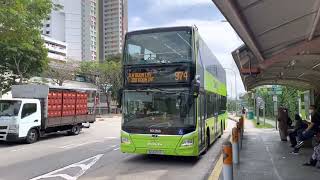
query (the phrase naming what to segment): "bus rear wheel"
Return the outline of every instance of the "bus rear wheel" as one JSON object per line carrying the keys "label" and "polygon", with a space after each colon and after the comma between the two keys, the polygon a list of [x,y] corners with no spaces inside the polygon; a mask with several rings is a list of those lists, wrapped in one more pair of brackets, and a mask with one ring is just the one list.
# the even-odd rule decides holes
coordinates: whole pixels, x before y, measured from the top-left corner
{"label": "bus rear wheel", "polygon": [[223,123],[221,122],[220,130],[220,134],[219,134],[218,138],[221,138],[222,135],[224,130],[223,129]]}
{"label": "bus rear wheel", "polygon": [[209,150],[210,144],[210,133],[211,132],[207,131],[206,144],[205,143],[206,149],[205,151],[207,152]]}

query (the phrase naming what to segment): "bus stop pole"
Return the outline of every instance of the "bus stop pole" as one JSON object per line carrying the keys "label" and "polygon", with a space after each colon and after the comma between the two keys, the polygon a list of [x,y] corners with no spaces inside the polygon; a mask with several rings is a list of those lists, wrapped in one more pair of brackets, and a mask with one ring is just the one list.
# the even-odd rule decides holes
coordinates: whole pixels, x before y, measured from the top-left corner
{"label": "bus stop pole", "polygon": [[238,146],[239,148],[238,147],[239,151],[242,149],[242,137],[241,130],[242,132],[241,127],[241,126],[239,122],[236,124],[236,128],[238,129],[238,138],[239,136],[238,141]]}
{"label": "bus stop pole", "polygon": [[259,107],[256,107],[256,112],[257,122],[256,122],[258,126],[260,123],[260,116],[259,118],[260,114],[259,111]]}
{"label": "bus stop pole", "polygon": [[240,139],[238,129],[239,128],[235,127],[232,130],[232,152],[233,162],[234,164],[238,164],[239,162],[239,137]]}
{"label": "bus stop pole", "polygon": [[277,127],[275,127],[277,131],[278,127],[277,116],[277,103],[278,102],[274,101],[274,113],[275,121],[275,125]]}
{"label": "bus stop pole", "polygon": [[223,143],[223,179],[226,180],[233,180],[233,168],[232,147],[232,143],[231,145],[230,141],[227,141]]}
{"label": "bus stop pole", "polygon": [[266,123],[266,109],[265,111],[266,108],[264,104],[263,110],[263,114],[264,122],[264,127]]}

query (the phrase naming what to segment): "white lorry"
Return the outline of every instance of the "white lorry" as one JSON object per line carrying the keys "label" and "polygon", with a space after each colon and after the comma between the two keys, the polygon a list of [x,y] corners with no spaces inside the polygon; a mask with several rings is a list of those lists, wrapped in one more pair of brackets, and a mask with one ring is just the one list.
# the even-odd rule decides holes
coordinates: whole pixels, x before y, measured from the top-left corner
{"label": "white lorry", "polygon": [[95,120],[95,107],[89,107],[89,95],[94,96],[96,89],[72,89],[57,87],[51,87],[44,85],[18,85],[12,87],[12,99],[0,99],[0,141],[15,141],[24,140],[28,143],[33,143],[46,134],[61,131],[66,131],[70,134],[76,135],[80,133],[82,127],[82,123],[93,123]]}

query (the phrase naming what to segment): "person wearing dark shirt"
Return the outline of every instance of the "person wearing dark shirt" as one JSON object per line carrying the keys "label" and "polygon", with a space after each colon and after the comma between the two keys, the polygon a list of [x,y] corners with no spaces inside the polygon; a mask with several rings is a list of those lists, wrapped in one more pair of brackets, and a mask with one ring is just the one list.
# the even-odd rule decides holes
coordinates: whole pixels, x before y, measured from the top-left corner
{"label": "person wearing dark shirt", "polygon": [[311,122],[306,130],[305,130],[300,133],[298,133],[298,137],[299,141],[297,145],[294,148],[293,154],[298,154],[301,147],[303,146],[304,142],[305,141],[314,137],[315,134],[319,131],[320,121],[320,116],[319,112],[316,111],[316,106],[312,105],[311,104],[309,111],[310,109],[311,117]]}
{"label": "person wearing dark shirt", "polygon": [[245,115],[246,114],[246,110],[243,106],[242,108],[242,115]]}
{"label": "person wearing dark shirt", "polygon": [[279,129],[279,133],[281,141],[287,141],[288,132],[288,128],[289,120],[290,119],[288,113],[288,109],[283,107],[280,107],[278,111],[279,112],[278,117],[279,127],[278,125]]}
{"label": "person wearing dark shirt", "polygon": [[295,125],[293,129],[289,129],[289,138],[291,143],[291,147],[295,147],[297,144],[297,142],[296,137],[297,137],[299,132],[303,132],[307,127],[307,124],[303,122],[302,118],[298,115],[300,114],[295,114]]}

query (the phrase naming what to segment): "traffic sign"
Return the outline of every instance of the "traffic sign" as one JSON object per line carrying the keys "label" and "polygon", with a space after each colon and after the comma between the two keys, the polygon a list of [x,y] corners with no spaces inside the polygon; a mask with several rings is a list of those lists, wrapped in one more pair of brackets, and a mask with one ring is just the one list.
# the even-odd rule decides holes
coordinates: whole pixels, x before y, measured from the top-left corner
{"label": "traffic sign", "polygon": [[278,101],[277,96],[275,94],[273,97],[273,101],[276,102]]}

